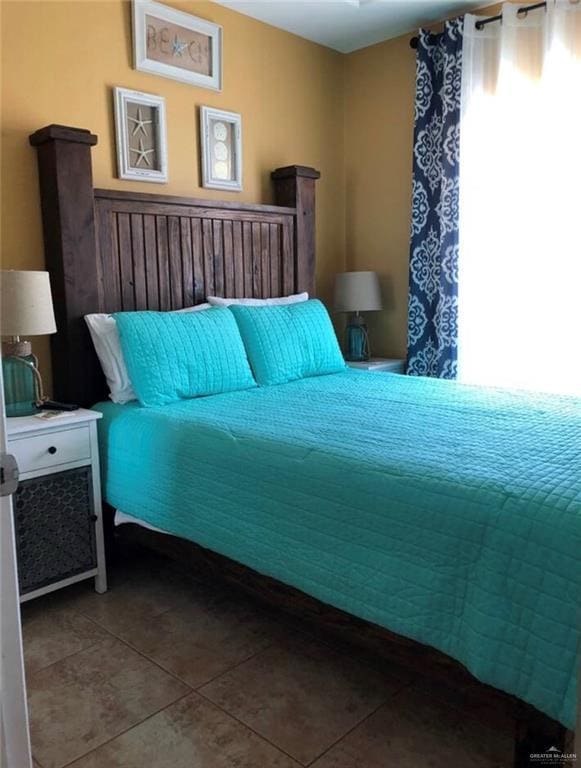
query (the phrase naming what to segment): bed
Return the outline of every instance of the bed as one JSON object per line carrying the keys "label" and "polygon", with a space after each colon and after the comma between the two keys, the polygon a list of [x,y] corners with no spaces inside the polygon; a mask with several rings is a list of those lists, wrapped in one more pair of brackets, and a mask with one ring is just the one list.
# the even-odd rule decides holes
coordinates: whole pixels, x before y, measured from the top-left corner
{"label": "bed", "polygon": [[580,458],[581,414],[576,400],[535,398],[430,380],[350,371],[281,385],[207,397],[155,408],[99,403],[106,498],[113,506],[166,532],[188,539],[288,584],[338,608],[432,646],[456,658],[483,681],[513,693],[571,727],[574,723],[576,636],[571,630],[581,589],[581,574],[576,566],[581,540],[578,518],[581,486],[567,469]]}
{"label": "bed", "polygon": [[[531,749],[546,749],[545,738],[557,739],[558,723],[573,727],[578,656],[578,608],[581,583],[580,553],[581,483],[581,416],[577,399],[529,397],[438,381],[352,371],[155,408],[105,403],[104,382],[82,318],[87,312],[141,309],[177,309],[211,294],[268,297],[314,288],[316,170],[294,165],[273,172],[276,206],[256,206],[92,189],[90,149],[97,139],[87,131],[51,125],[30,137],[38,149],[47,265],[52,274],[58,330],[53,345],[56,397],[89,406],[101,400],[105,501],[142,522],[199,545],[337,609],[446,654],[467,667],[478,678],[536,707],[520,711],[536,721],[516,747],[516,764],[527,765]],[[537,709],[549,716],[539,721]]]}

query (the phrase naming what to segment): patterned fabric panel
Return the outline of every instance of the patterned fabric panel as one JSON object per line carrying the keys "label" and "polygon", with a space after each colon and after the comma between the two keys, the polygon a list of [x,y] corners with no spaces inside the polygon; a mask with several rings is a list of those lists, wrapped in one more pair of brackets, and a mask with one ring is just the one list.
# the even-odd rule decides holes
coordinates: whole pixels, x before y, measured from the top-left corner
{"label": "patterned fabric panel", "polygon": [[457,338],[459,150],[462,37],[462,18],[447,22],[444,33],[435,36],[424,30],[420,31],[417,53],[414,146],[408,323],[408,357],[407,372],[416,375],[456,378]]}
{"label": "patterned fabric panel", "polygon": [[99,424],[106,499],[114,506],[157,527],[193,541],[302,590],[331,605],[439,649],[462,662],[481,680],[518,696],[571,727],[574,721],[576,665],[579,636],[578,607],[581,579],[581,401],[469,387],[444,380],[351,371],[148,409],[101,403],[104,419]]}
{"label": "patterned fabric panel", "polygon": [[205,311],[188,313],[138,312],[118,313],[114,315],[118,327],[123,353],[132,385],[141,404],[145,406],[164,405],[178,400],[248,388],[256,386],[237,325],[229,308],[211,308]]}
{"label": "patterned fabric panel", "polygon": [[95,528],[91,468],[81,468],[22,481],[15,496],[15,517],[18,569],[20,590],[23,594],[96,567]]}
{"label": "patterned fabric panel", "polygon": [[281,306],[259,307],[230,306],[239,326],[255,377],[259,385],[281,384],[301,378],[339,372],[346,367],[330,318],[324,305],[318,299]]}

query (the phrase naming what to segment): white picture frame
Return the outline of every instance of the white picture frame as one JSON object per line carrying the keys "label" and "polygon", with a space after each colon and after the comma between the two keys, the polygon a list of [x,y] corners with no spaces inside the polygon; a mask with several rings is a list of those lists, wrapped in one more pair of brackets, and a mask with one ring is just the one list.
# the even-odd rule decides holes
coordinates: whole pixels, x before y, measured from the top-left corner
{"label": "white picture frame", "polygon": [[117,86],[114,90],[114,103],[118,172],[118,178],[160,183],[168,183],[167,143],[165,111],[165,99],[159,96],[123,88]]}
{"label": "white picture frame", "polygon": [[211,107],[201,106],[200,111],[200,136],[202,167],[202,187],[234,191],[242,191],[242,119],[240,114]]}
{"label": "white picture frame", "polygon": [[[135,69],[193,85],[217,91],[222,90],[222,27],[184,12],[179,11],[152,0],[133,0],[133,49]],[[191,68],[199,67],[202,71],[195,71]]]}

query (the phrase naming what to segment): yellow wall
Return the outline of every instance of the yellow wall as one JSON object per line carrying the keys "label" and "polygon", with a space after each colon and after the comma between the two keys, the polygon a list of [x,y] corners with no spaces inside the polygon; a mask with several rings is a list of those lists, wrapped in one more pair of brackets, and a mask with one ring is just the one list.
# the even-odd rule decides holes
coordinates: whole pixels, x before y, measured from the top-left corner
{"label": "yellow wall", "polygon": [[[171,2],[172,6],[223,25],[223,91],[219,93],[132,70],[130,3],[126,0],[75,0],[71,2],[1,1],[2,123],[2,267],[7,268],[43,269],[43,252],[35,151],[28,143],[28,134],[50,122],[88,128],[99,136],[99,144],[92,150],[95,186],[161,193],[159,185],[116,180],[112,95],[112,86],[122,86],[166,97],[170,181],[162,191],[171,194],[271,202],[270,171],[279,166],[295,163],[314,166],[323,174],[317,189],[317,292],[328,299],[334,272],[344,269],[343,92],[343,59],[342,55],[209,2]],[[211,105],[242,113],[243,122],[244,191],[236,194],[200,188],[197,105]],[[35,345],[44,371],[48,370],[48,339],[38,339]]]}
{"label": "yellow wall", "polygon": [[381,278],[385,310],[368,316],[373,353],[405,357],[407,328],[407,301],[411,191],[415,57],[409,46],[410,34],[351,53],[346,59],[345,88],[346,243],[347,270],[376,270]]}

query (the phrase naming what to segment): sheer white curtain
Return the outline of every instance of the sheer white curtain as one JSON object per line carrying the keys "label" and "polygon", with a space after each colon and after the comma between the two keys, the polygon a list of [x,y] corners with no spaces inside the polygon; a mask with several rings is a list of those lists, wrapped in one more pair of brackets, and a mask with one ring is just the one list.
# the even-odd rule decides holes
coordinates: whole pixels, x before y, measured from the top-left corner
{"label": "sheer white curtain", "polygon": [[502,22],[493,22],[478,30],[476,16],[466,15],[464,31],[460,177],[459,340],[459,377],[461,381],[545,391],[581,394],[581,1],[549,0],[547,8],[518,13],[522,5],[504,4]]}

